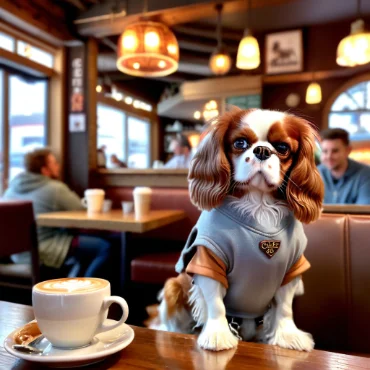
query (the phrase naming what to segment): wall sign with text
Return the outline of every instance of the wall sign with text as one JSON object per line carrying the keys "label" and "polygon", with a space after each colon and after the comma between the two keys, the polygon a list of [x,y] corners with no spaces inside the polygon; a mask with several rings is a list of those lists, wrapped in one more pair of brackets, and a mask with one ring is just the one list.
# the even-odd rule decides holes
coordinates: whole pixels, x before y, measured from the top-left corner
{"label": "wall sign with text", "polygon": [[84,132],[86,129],[85,99],[84,72],[84,54],[85,50],[83,46],[79,46],[70,48],[69,61],[70,80],[69,83],[69,132]]}

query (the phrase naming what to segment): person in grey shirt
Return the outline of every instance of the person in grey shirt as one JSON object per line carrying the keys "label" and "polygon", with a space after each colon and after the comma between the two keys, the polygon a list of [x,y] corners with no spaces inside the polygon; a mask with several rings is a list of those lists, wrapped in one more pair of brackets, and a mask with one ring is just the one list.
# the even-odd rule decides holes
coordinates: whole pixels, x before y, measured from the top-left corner
{"label": "person in grey shirt", "polygon": [[[16,176],[10,183],[8,188],[5,192],[3,198],[11,200],[27,200],[32,201],[35,215],[51,212],[80,210],[84,209],[78,195],[69,189],[67,185],[59,180],[60,168],[58,161],[50,149],[41,147],[25,155],[25,171]],[[110,245],[105,239],[86,235],[75,236],[71,231],[58,228],[37,227],[40,262],[48,267],[58,269],[62,267],[68,256],[75,256],[80,262],[80,268],[74,271],[74,275],[94,276],[98,273],[107,261],[109,256]],[[11,256],[14,263],[30,263],[30,252],[24,252]]]}
{"label": "person in grey shirt", "polygon": [[184,169],[189,168],[192,157],[192,148],[188,138],[182,134],[178,134],[175,139],[171,142],[170,147],[173,151],[174,155],[164,166],[164,168],[180,169]]}
{"label": "person in grey shirt", "polygon": [[323,131],[321,135],[322,140],[321,147],[321,163],[318,167],[324,182],[325,189],[324,204],[361,204],[363,205],[370,204],[370,167],[364,164],[355,161],[348,158],[351,149],[348,132],[339,128],[334,128]]}

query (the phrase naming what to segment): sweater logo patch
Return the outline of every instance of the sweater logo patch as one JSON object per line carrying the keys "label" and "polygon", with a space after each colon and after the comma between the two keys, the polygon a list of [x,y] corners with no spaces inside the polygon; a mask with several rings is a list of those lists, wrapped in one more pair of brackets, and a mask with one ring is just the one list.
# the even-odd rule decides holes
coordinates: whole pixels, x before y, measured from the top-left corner
{"label": "sweater logo patch", "polygon": [[281,241],[277,240],[264,240],[259,243],[259,247],[262,252],[269,258],[272,258],[276,253],[280,247]]}

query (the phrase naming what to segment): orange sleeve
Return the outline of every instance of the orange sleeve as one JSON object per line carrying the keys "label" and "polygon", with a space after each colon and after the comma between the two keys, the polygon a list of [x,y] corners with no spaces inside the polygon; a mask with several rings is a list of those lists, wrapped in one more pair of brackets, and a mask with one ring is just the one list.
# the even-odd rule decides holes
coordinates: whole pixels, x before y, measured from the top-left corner
{"label": "orange sleeve", "polygon": [[211,251],[207,248],[203,246],[198,246],[195,254],[189,263],[186,268],[186,273],[191,274],[196,274],[208,277],[218,281],[226,287],[224,288],[228,288],[228,283],[226,275],[226,267],[222,260]]}
{"label": "orange sleeve", "polygon": [[306,259],[304,255],[302,255],[298,260],[289,270],[286,274],[281,285],[282,286],[287,284],[291,281],[296,277],[302,274],[310,268],[311,266],[307,259]]}

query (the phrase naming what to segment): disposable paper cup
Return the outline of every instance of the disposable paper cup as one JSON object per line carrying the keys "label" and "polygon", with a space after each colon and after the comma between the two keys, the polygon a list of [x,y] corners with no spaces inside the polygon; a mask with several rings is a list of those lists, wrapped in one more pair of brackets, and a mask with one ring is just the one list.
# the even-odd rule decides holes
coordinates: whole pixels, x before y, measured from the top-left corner
{"label": "disposable paper cup", "polygon": [[136,187],[133,191],[134,204],[135,208],[135,219],[139,220],[149,215],[151,203],[152,190],[150,188],[146,187]]}

